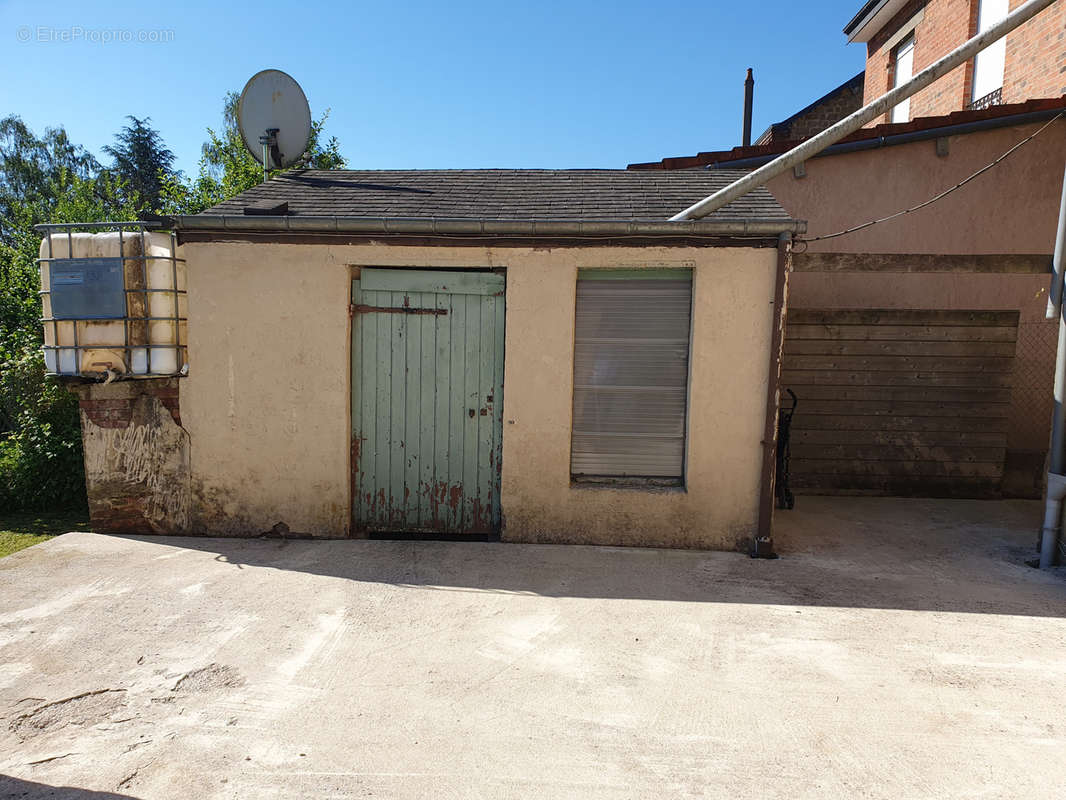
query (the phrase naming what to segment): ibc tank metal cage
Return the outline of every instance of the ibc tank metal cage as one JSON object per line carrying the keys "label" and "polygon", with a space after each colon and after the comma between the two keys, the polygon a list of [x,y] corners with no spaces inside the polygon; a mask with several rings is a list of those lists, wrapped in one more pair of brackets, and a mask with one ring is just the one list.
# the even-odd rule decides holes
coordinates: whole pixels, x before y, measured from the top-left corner
{"label": "ibc tank metal cage", "polygon": [[[125,369],[115,378],[154,378],[187,375],[187,346],[182,337],[182,325],[187,323],[187,316],[182,314],[183,300],[187,298],[187,288],[180,288],[178,265],[186,262],[177,256],[176,233],[160,230],[165,223],[153,221],[118,222],[41,224],[33,227],[47,242],[47,255],[37,259],[39,269],[48,268],[52,274],[66,262],[92,260],[74,256],[74,233],[118,233],[118,255],[106,258],[121,262],[122,290],[126,305],[121,316],[57,316],[52,302],[55,286],[50,279],[48,289],[41,288],[42,308],[46,297],[52,313],[46,314],[42,309],[41,324],[51,329],[52,343],[45,342],[43,349],[48,374],[67,376],[91,376],[93,371],[84,369],[82,357],[86,351],[106,349],[123,351]],[[79,323],[94,322],[107,318],[123,325],[122,345],[79,341]],[[169,287],[152,289],[149,279],[149,261],[169,261]],[[144,244],[148,233],[168,235],[169,250],[167,255],[149,254]],[[151,341],[151,329],[154,322],[171,323],[174,341],[159,343]],[[172,300],[173,315],[152,315],[152,299],[154,295],[169,295]],[[126,246],[132,239],[141,239],[141,254],[127,255]],[[57,237],[66,237],[66,256],[56,256],[54,242]],[[60,343],[60,325],[68,325],[72,342]],[[161,359],[158,354],[153,369],[153,351],[172,350],[174,358]],[[63,370],[65,353],[72,354],[74,368]],[[143,352],[143,368],[138,367]]]}

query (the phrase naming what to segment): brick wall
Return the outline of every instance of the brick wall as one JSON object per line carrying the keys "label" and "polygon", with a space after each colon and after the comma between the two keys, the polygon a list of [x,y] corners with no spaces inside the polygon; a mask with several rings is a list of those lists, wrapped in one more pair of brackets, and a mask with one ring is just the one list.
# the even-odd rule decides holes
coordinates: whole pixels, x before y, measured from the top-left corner
{"label": "brick wall", "polygon": [[[927,0],[911,0],[867,44],[867,52],[864,89],[864,104],[872,101],[883,94],[892,87],[894,62],[892,50],[888,43],[898,30],[927,4]],[[887,121],[887,114],[868,123],[868,127]],[[917,45],[915,55],[917,61],[919,47]]]}
{"label": "brick wall", "polygon": [[[933,0],[925,5],[923,20],[915,31],[915,46],[914,75],[924,69],[949,52],[965,43],[976,29],[976,0]],[[969,103],[972,84],[972,63],[966,63],[913,96],[910,102],[911,118],[943,115],[963,109]]]}
{"label": "brick wall", "polygon": [[133,385],[139,387],[137,392],[124,397],[100,397],[86,391],[79,394],[79,405],[81,410],[93,423],[102,428],[126,428],[131,424],[133,407],[137,397],[143,395],[155,396],[169,412],[175,423],[181,425],[179,399],[179,391],[176,378],[163,381],[140,381]]}
{"label": "brick wall", "polygon": [[[1005,103],[1022,102],[1030,98],[1054,97],[1066,94],[1066,3],[1057,2],[1007,36],[1003,99]],[[1011,0],[1011,10],[1021,5],[1025,0]]]}
{"label": "brick wall", "polygon": [[[864,97],[864,102],[869,103],[892,87],[894,63],[892,37],[921,10],[924,15],[915,28],[914,75],[962,44],[977,31],[978,0],[912,0],[868,43]],[[1066,4],[1060,2],[1053,5],[1007,36],[1003,97],[1003,103],[1015,103],[1035,98],[1056,97],[1066,93]],[[963,109],[971,102],[973,59],[914,95],[910,101],[910,118],[943,115]],[[887,114],[872,121],[868,126],[890,121]],[[1012,11],[1025,0],[1011,0]]]}
{"label": "brick wall", "polygon": [[862,107],[862,90],[847,84],[838,91],[806,113],[791,121],[788,126],[787,137],[792,140],[805,139],[818,133]]}
{"label": "brick wall", "polygon": [[[976,0],[911,0],[868,44],[868,48],[864,102],[870,102],[890,89],[893,84],[894,71],[893,44],[891,40],[900,28],[922,10],[923,18],[914,29],[915,40],[913,74],[916,74],[968,39],[975,28]],[[972,67],[966,63],[914,95],[910,101],[911,118],[943,115],[962,109],[969,101]],[[868,124],[874,125],[889,121],[889,115],[885,114]]]}

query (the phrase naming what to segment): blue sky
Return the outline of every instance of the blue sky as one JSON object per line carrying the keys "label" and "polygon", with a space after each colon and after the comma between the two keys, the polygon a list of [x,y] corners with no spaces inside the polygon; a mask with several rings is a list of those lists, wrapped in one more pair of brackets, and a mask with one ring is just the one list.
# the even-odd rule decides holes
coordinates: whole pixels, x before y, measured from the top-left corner
{"label": "blue sky", "polygon": [[75,141],[98,153],[130,114],[149,118],[178,157],[178,168],[194,172],[206,126],[219,126],[222,97],[262,68],[281,68],[302,83],[315,117],[331,108],[327,131],[338,137],[351,168],[546,167],[623,167],[628,163],[739,145],[745,68],[756,70],[754,136],[863,69],[863,45],[847,45],[841,29],[862,3],[856,0],[810,3],[780,2],[513,2],[280,3],[108,3],[104,9],[83,2],[0,1],[0,114],[17,113],[35,130],[62,124]]}

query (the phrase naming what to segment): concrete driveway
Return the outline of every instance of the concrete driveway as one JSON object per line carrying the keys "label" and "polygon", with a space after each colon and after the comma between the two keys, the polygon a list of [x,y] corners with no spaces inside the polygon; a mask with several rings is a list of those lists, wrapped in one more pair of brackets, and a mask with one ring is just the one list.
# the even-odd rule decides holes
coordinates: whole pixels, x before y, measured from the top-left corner
{"label": "concrete driveway", "polygon": [[781,560],[756,562],[740,554],[507,544],[181,539],[70,534],[0,560],[0,779],[0,797],[141,798],[526,798],[1061,797],[1066,733],[1066,579],[1026,568],[1041,511],[1038,503],[801,498],[798,510],[779,514]]}

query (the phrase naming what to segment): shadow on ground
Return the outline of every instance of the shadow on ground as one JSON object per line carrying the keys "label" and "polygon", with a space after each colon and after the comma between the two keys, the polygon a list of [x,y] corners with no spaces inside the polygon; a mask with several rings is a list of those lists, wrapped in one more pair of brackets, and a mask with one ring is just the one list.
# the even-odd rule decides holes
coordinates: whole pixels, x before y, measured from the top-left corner
{"label": "shadow on ground", "polygon": [[1040,572],[1023,563],[1032,556],[1041,504],[1031,501],[981,501],[803,497],[794,511],[779,513],[777,523],[778,560],[756,560],[739,553],[653,549],[471,542],[127,537],[133,539],[208,552],[236,569],[263,568],[300,571],[354,581],[455,591],[522,593],[558,597],[624,598],[697,602],[855,607],[1066,617],[1066,581],[1063,571]]}
{"label": "shadow on ground", "polygon": [[0,800],[13,800],[20,798],[31,800],[138,800],[131,795],[121,794],[110,792],[100,792],[68,786],[54,786],[20,779],[0,774]]}

